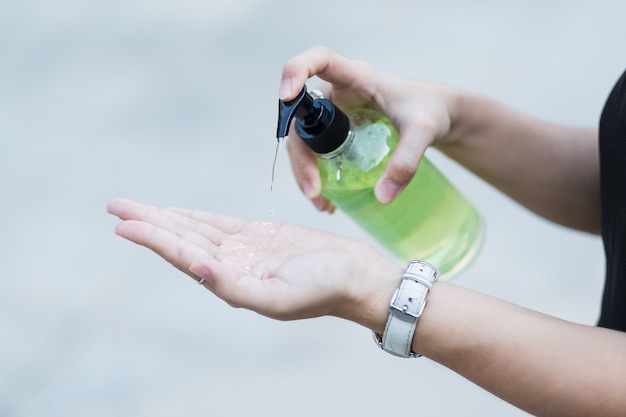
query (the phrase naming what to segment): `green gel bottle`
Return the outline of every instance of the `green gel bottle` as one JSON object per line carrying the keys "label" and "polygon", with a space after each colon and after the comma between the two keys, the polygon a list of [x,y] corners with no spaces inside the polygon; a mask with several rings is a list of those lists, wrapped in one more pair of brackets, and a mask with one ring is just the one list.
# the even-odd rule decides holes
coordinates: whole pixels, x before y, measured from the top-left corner
{"label": "green gel bottle", "polygon": [[375,110],[363,109],[352,112],[349,117],[324,97],[315,99],[306,92],[306,85],[297,98],[289,102],[279,101],[279,115],[277,138],[283,138],[287,135],[291,121],[295,118],[295,132],[317,154],[322,186],[322,195],[351,218],[400,261],[405,262],[414,259],[424,260],[438,267],[444,280],[448,278],[468,264],[477,252],[481,242],[483,229],[481,217],[475,209],[426,157],[422,158],[416,174],[408,186],[390,203],[386,205],[379,203],[374,196],[374,188],[399,140],[399,134],[388,118]]}

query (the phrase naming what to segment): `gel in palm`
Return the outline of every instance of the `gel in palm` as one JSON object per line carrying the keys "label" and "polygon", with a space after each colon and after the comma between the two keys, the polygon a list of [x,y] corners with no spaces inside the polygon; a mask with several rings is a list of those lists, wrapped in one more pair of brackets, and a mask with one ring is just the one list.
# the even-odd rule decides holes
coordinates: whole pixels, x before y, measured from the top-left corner
{"label": "gel in palm", "polygon": [[379,203],[374,196],[374,188],[398,142],[399,136],[392,123],[379,112],[364,109],[356,111],[347,116],[326,98],[313,99],[306,91],[306,86],[295,100],[287,103],[280,101],[278,137],[286,136],[291,118],[296,118],[296,133],[317,154],[322,183],[322,194],[357,223],[402,262],[414,259],[426,260],[439,268],[443,278],[447,278],[458,271],[470,261],[480,245],[482,234],[482,219],[476,210],[427,158],[422,158],[417,172],[410,184],[390,203],[386,205]]}

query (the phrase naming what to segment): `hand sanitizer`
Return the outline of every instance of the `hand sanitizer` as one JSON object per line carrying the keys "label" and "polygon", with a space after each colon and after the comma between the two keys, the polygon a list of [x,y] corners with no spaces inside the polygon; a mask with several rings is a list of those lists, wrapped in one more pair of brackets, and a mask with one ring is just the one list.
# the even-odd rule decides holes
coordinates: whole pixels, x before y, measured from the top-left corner
{"label": "hand sanitizer", "polygon": [[457,272],[471,260],[480,246],[483,230],[481,217],[475,209],[426,157],[422,158],[416,174],[410,183],[391,203],[384,205],[377,201],[374,195],[374,188],[399,140],[399,134],[389,119],[379,112],[368,109],[357,110],[347,115],[326,98],[313,98],[306,90],[306,85],[297,98],[289,102],[279,101],[279,116],[277,134],[279,140],[287,135],[291,121],[295,120],[295,132],[317,155],[322,184],[322,195],[351,218],[401,261],[406,262],[413,259],[420,259],[437,265],[444,280]]}

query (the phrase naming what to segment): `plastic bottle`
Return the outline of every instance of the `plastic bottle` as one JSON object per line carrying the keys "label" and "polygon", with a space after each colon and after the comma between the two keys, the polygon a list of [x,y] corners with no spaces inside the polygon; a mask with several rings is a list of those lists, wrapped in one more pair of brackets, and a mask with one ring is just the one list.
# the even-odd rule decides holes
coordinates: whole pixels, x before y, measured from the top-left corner
{"label": "plastic bottle", "polygon": [[330,101],[324,98],[313,98],[306,90],[306,85],[297,98],[289,102],[279,101],[279,116],[277,134],[279,140],[287,135],[291,121],[295,118],[295,132],[318,156],[318,165],[321,177],[323,195],[364,229],[402,262],[417,259],[428,261],[438,267],[444,280],[457,272],[469,262],[476,253],[482,239],[482,219],[476,210],[426,157],[422,158],[417,172],[410,184],[390,203],[385,205],[377,201],[374,195],[374,188],[399,140],[399,135],[390,120],[380,113],[369,109],[361,109],[346,115]]}

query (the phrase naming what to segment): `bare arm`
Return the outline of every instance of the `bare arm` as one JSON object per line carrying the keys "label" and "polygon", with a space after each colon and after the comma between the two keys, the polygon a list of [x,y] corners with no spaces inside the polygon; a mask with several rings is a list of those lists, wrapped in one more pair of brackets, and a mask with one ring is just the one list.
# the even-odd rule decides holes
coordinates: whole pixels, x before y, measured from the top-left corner
{"label": "bare arm", "polygon": [[418,323],[413,349],[457,372],[487,390],[522,409],[539,416],[626,416],[626,334],[616,331],[576,324],[545,315],[475,292],[443,283],[436,283],[431,293],[423,316]]}
{"label": "bare arm", "polygon": [[550,220],[569,227],[594,233],[600,233],[600,200],[599,163],[597,129],[555,125],[535,119],[484,97],[458,92],[455,101],[457,110],[453,127],[445,139],[438,142],[439,149],[529,209]]}
{"label": "bare arm", "polygon": [[[313,229],[273,222],[250,222],[202,212],[176,209],[157,209],[123,199],[109,203],[109,211],[123,220],[115,230],[120,236],[151,249],[231,305],[247,308],[272,318],[290,320],[329,315],[345,318],[380,333],[384,332],[390,298],[399,283],[402,269],[368,246],[347,238]],[[576,324],[542,314],[466,289],[445,283],[435,283],[412,342],[413,350],[451,369],[514,405],[539,416],[626,416],[626,333]],[[407,359],[406,366],[411,367],[413,362]]]}
{"label": "bare arm", "polygon": [[[281,84],[281,98],[292,99],[300,90],[309,77],[316,75],[329,83],[326,87],[328,97],[344,109],[367,106],[379,109],[389,117],[400,132],[400,141],[375,189],[376,196],[383,203],[389,203],[411,180],[427,146],[434,146],[528,208],[545,217],[560,224],[594,233],[599,233],[600,221],[599,165],[598,159],[597,133],[595,129],[560,126],[543,122],[489,99],[446,86],[412,81],[376,69],[363,62],[348,59],[322,47],[315,47],[292,59],[284,66]],[[319,176],[313,155],[299,140],[288,142],[294,175],[303,192],[320,210],[331,210],[330,206],[321,198]]]}

